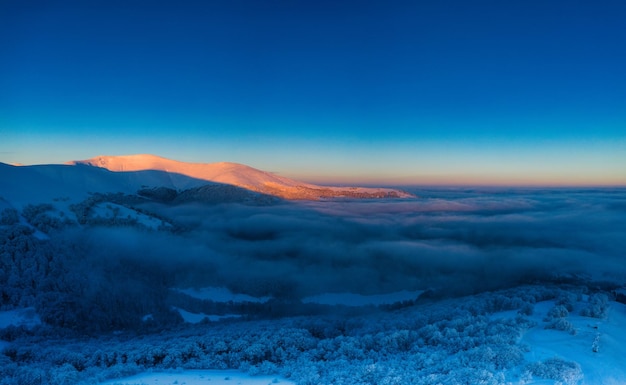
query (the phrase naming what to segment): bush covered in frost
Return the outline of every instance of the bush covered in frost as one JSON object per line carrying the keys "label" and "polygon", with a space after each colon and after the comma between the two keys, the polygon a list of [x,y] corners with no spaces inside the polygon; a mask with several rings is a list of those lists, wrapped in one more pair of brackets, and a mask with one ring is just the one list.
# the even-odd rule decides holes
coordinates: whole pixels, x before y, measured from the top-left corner
{"label": "bush covered in frost", "polygon": [[74,225],[74,222],[68,218],[64,217],[64,213],[60,212],[56,213],[56,209],[50,204],[45,204],[33,205],[31,204],[24,207],[22,211],[22,216],[33,226],[44,233],[48,233],[54,230],[58,230],[70,225]]}
{"label": "bush covered in frost", "polygon": [[[3,353],[5,365],[0,366],[0,378],[20,378],[25,381],[38,381],[30,377],[34,373],[48,383],[63,383],[61,378],[88,383],[150,369],[163,370],[180,368],[195,369],[239,369],[255,374],[280,374],[299,384],[414,384],[465,383],[502,384],[524,361],[525,347],[519,344],[520,335],[533,324],[522,316],[492,320],[488,309],[509,310],[513,303],[526,304],[521,298],[523,292],[542,289],[526,288],[499,292],[496,298],[487,293],[459,300],[420,304],[395,311],[382,311],[356,317],[326,316],[286,318],[268,321],[240,321],[212,324],[201,324],[154,334],[108,334],[88,340],[57,335],[57,329],[44,329],[34,336],[21,336]],[[529,367],[528,372],[534,376],[565,381],[575,377],[576,368],[566,363],[548,361]],[[503,301],[501,296],[511,297],[512,301]],[[23,383],[5,381],[0,384]]]}
{"label": "bush covered in frost", "polygon": [[0,214],[0,225],[10,226],[18,223],[19,221],[19,216],[17,211],[13,208],[5,208]]}
{"label": "bush covered in frost", "polygon": [[589,296],[586,307],[581,311],[581,315],[589,317],[598,318],[606,318],[608,309],[609,300],[607,295],[603,293],[596,293]]}
{"label": "bush covered in frost", "polygon": [[570,385],[576,385],[583,378],[583,374],[579,364],[563,360],[559,358],[552,358],[544,361],[533,363],[527,366],[527,370],[530,375],[546,379],[557,380],[557,384]]}

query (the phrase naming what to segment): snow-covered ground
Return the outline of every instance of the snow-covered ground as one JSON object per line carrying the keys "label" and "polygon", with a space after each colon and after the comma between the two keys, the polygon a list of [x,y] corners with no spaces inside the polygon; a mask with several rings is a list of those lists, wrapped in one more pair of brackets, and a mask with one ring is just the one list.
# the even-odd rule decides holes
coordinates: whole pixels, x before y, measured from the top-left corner
{"label": "snow-covered ground", "polygon": [[210,385],[270,385],[274,384],[291,385],[295,385],[295,383],[276,376],[254,376],[233,370],[187,370],[185,371],[163,372],[149,372],[125,378],[102,382],[101,385]]}
{"label": "snow-covered ground", "polygon": [[[586,287],[530,286],[437,301],[428,301],[391,311],[377,311],[343,319],[334,315],[301,317],[211,325],[202,324],[156,334],[124,337],[107,337],[91,342],[81,339],[51,344],[13,342],[1,348],[16,346],[10,353],[30,357],[23,370],[34,371],[33,362],[40,361],[53,378],[76,378],[85,381],[73,367],[83,367],[98,379],[119,376],[102,384],[156,385],[231,384],[243,385],[280,383],[289,384],[413,384],[428,385],[464,383],[494,385],[567,385],[626,384],[626,374],[622,359],[626,356],[626,305],[611,300],[608,292],[592,292]],[[206,368],[239,368],[239,371],[201,370]],[[24,372],[10,372],[29,378]],[[129,377],[123,373],[139,373]]]}
{"label": "snow-covered ground", "polygon": [[214,322],[225,319],[235,318],[239,318],[242,316],[238,314],[214,315],[209,315],[202,313],[193,313],[179,308],[175,308],[180,314],[185,322],[190,323],[198,323],[206,320]]}
{"label": "snow-covered ground", "polygon": [[298,181],[260,170],[241,164],[227,162],[211,163],[191,163],[181,162],[147,154],[138,154],[123,156],[101,156],[86,160],[68,162],[74,165],[88,165],[107,169],[111,171],[121,172],[155,170],[164,171],[171,174],[184,175],[195,179],[232,185],[259,192],[289,199],[317,199],[329,195],[340,197],[354,197],[359,195],[373,197],[391,194],[396,197],[407,198],[413,198],[413,195],[398,190],[387,188],[339,187],[326,187]]}
{"label": "snow-covered ground", "polygon": [[[626,305],[609,300],[600,308],[606,310],[604,317],[589,316],[592,302],[591,296],[579,290],[573,292],[557,291],[557,298],[524,305],[517,300],[525,296],[523,288],[507,292],[489,294],[448,301],[442,306],[436,304],[403,310],[396,314],[367,316],[359,322],[367,321],[365,328],[373,332],[358,336],[344,336],[318,341],[317,353],[302,352],[303,358],[298,365],[328,372],[319,378],[322,384],[335,378],[342,383],[354,372],[356,382],[363,380],[363,370],[372,372],[373,378],[392,384],[418,383],[457,383],[466,372],[468,382],[482,378],[484,384],[535,385],[614,385],[626,383],[626,369],[622,363],[626,353]],[[274,376],[252,377],[233,371],[207,371],[185,370],[176,372],[147,372],[137,376],[110,381],[105,384],[204,384],[236,384],[309,383],[308,377],[301,372],[295,375],[295,383]],[[415,331],[419,337],[414,341],[419,345],[426,343],[425,350],[411,344],[401,348],[414,331],[393,329],[398,326],[404,329],[423,316],[429,317],[443,310],[447,315],[440,314],[444,319]],[[373,349],[376,344],[372,338],[379,339],[389,346],[381,346],[382,351],[396,351],[395,356],[382,355],[373,363],[366,365],[369,359],[360,358],[364,345]],[[486,318],[468,316],[464,309],[489,309],[490,304],[513,309],[488,313]],[[406,359],[414,360],[415,369],[398,370]],[[316,363],[315,355],[325,351],[327,357]],[[338,363],[347,355],[352,357],[353,362]],[[529,292],[550,293],[539,288],[530,288]],[[518,347],[512,350],[503,346],[512,343]],[[408,378],[419,373],[425,378]],[[523,357],[517,357],[515,352],[524,352]],[[432,376],[434,382],[428,380],[428,372]],[[244,333],[256,333],[252,328]],[[258,349],[250,345],[244,348]],[[406,350],[413,353],[407,357]],[[457,318],[452,315],[459,311]]]}
{"label": "snow-covered ground", "polygon": [[166,228],[172,227],[170,224],[159,219],[118,204],[107,202],[103,202],[97,204],[92,207],[92,217],[111,221],[115,221],[116,219],[131,220],[135,221],[139,224],[144,226],[147,228],[155,230],[162,226]]}
{"label": "snow-covered ground", "polygon": [[626,305],[612,301],[606,318],[600,319],[580,316],[580,302],[565,319],[574,327],[572,332],[545,328],[546,324],[542,319],[555,305],[554,301],[545,301],[535,305],[533,320],[538,324],[523,335],[521,342],[531,347],[525,358],[530,362],[547,360],[556,356],[579,364],[583,375],[582,384],[626,384]]}
{"label": "snow-covered ground", "polygon": [[5,311],[0,311],[0,329],[2,329],[12,325],[13,326],[19,326],[32,327],[41,324],[41,321],[34,308],[23,308],[21,309],[17,309]]}
{"label": "snow-covered ground", "polygon": [[306,297],[302,299],[302,303],[313,303],[327,305],[339,305],[357,307],[361,306],[393,304],[394,303],[413,300],[417,299],[424,291],[423,290],[411,291],[404,290],[396,292],[384,294],[370,295],[366,295],[351,293],[327,293]]}
{"label": "snow-covered ground", "polygon": [[[4,329],[11,326],[31,328],[41,324],[40,316],[36,312],[34,308],[23,308],[21,309],[17,309],[5,311],[0,311],[0,330]],[[11,344],[7,341],[0,339],[0,353]]]}
{"label": "snow-covered ground", "polygon": [[268,301],[272,298],[268,296],[260,297],[255,297],[250,295],[238,293],[234,293],[227,288],[223,287],[206,287],[202,288],[197,288],[175,289],[194,298],[216,302],[223,302],[221,303],[231,302],[235,303],[246,302],[263,303]]}

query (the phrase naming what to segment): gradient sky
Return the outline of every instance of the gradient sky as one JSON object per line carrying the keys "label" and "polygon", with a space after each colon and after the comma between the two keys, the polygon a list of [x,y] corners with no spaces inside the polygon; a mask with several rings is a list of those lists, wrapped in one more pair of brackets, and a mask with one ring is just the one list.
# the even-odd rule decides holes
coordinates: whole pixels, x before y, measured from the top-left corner
{"label": "gradient sky", "polygon": [[5,0],[0,2],[0,162],[25,164],[56,163],[102,155],[150,153],[184,161],[203,162],[232,161],[310,181],[409,184],[477,184],[626,185],[626,2],[622,1],[297,1],[51,1],[41,2]]}

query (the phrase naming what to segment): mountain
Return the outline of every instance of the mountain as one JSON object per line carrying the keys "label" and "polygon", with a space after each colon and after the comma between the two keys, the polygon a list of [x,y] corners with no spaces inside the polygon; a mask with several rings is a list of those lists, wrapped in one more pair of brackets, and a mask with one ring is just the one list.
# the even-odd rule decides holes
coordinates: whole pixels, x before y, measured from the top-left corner
{"label": "mountain", "polygon": [[93,193],[120,193],[134,195],[141,189],[150,188],[166,188],[180,191],[190,189],[197,188],[210,183],[204,180],[200,180],[177,174],[158,171],[114,172],[101,168],[82,166],[60,165],[55,164],[51,165],[16,166],[0,163],[0,197],[11,202],[18,207],[28,204],[46,203],[52,200],[59,201],[80,201]]}
{"label": "mountain", "polygon": [[140,154],[142,155],[114,156],[100,156],[86,160],[68,162],[72,165],[86,165],[102,168],[116,172],[123,172],[156,170],[210,182],[232,185],[256,192],[285,199],[300,200],[317,200],[325,198],[409,198],[414,196],[405,192],[393,189],[381,188],[346,187],[332,187],[315,185],[279,176],[272,173],[263,171],[241,164],[225,162],[207,164],[203,163],[189,163],[172,160],[152,155]]}
{"label": "mountain", "polygon": [[[236,163],[223,163],[205,164],[180,162],[150,155],[132,155],[128,156],[108,157],[104,156],[82,161],[74,161],[64,165],[58,164],[19,166],[0,163],[0,212],[7,208],[14,208],[19,211],[29,205],[51,204],[58,214],[75,218],[81,223],[108,216],[109,206],[115,208],[121,206],[134,210],[135,205],[144,202],[156,202],[172,204],[193,203],[241,203],[255,205],[273,204],[282,199],[317,200],[327,198],[406,198],[412,195],[394,189],[349,187],[327,187],[304,183]],[[98,212],[104,206],[107,213]]]}

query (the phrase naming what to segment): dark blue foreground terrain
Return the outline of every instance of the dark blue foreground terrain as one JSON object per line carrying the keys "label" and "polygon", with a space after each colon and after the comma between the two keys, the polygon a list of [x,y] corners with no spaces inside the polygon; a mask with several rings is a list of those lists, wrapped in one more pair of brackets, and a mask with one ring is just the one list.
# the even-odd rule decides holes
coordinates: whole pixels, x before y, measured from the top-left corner
{"label": "dark blue foreground terrain", "polygon": [[[417,199],[375,200],[335,200],[320,202],[223,203],[165,202],[127,194],[94,194],[79,203],[61,199],[16,206],[4,199],[0,223],[0,315],[29,314],[30,320],[0,322],[0,384],[55,384],[92,383],[152,369],[201,368],[235,368],[252,373],[279,374],[301,384],[345,384],[529,383],[541,379],[575,385],[605,378],[625,379],[622,369],[602,369],[619,355],[626,337],[614,328],[623,315],[626,237],[626,191],[618,189],[505,190],[501,189],[414,189]],[[332,305],[301,300],[325,293],[355,293],[363,296],[403,291],[422,293],[400,302],[363,306]],[[184,288],[223,288],[253,300],[228,300],[194,297]],[[188,323],[190,315],[207,315],[205,322]]]}

